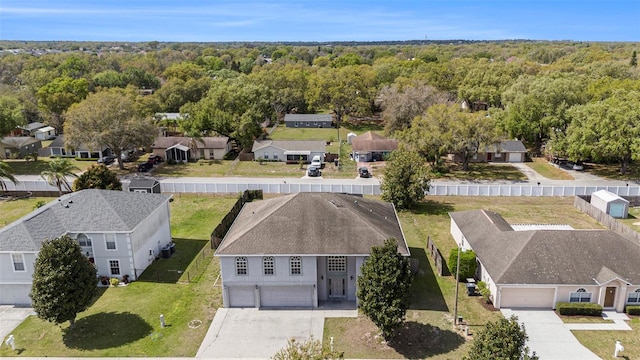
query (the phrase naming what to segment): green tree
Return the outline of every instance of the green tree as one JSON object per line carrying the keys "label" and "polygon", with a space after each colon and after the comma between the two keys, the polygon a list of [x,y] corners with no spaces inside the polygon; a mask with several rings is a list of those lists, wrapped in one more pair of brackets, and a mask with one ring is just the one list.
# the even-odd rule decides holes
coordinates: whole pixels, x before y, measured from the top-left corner
{"label": "green tree", "polygon": [[462,160],[462,167],[464,171],[468,171],[471,158],[478,153],[479,149],[483,146],[488,146],[493,145],[498,140],[492,118],[488,117],[482,112],[469,113],[462,111],[458,111],[455,117],[450,119],[447,139],[449,152],[458,155]]}
{"label": "green tree", "polygon": [[361,267],[361,273],[357,280],[357,294],[359,301],[359,309],[381,330],[383,337],[387,340],[391,340],[396,329],[400,327],[404,321],[405,315],[410,303],[411,292],[409,290],[413,278],[408,259],[398,253],[397,248],[398,244],[395,238],[385,239],[384,245],[373,247],[370,255]]}
{"label": "green tree", "polygon": [[62,131],[64,121],[62,115],[71,105],[80,101],[88,95],[89,91],[89,85],[87,80],[83,78],[75,79],[66,76],[57,78],[39,89],[37,93],[38,103],[41,108],[50,116],[49,122],[51,126],[55,127],[58,132]]}
{"label": "green tree", "polygon": [[[463,280],[467,278],[474,278],[477,266],[475,251],[470,250],[460,252],[460,271],[458,281]],[[458,248],[455,248],[450,251],[449,259],[449,263],[448,263],[451,274],[455,277],[457,272],[457,266]]]}
{"label": "green tree", "polygon": [[78,191],[84,189],[95,189],[118,190],[122,190],[122,184],[115,173],[110,170],[104,165],[100,164],[101,165],[93,165],[90,167],[75,180],[73,186],[74,191]]}
{"label": "green tree", "polygon": [[17,185],[18,181],[13,174],[14,174],[14,170],[7,163],[3,161],[0,161],[0,190],[6,191],[7,188],[5,182],[4,184],[4,179],[5,179],[12,182],[13,183]]}
{"label": "green tree", "polygon": [[424,158],[429,160],[435,170],[441,164],[441,157],[446,154],[449,149],[450,125],[452,121],[456,121],[460,114],[460,110],[458,106],[448,106],[445,104],[437,104],[428,108],[426,112],[420,116],[414,118],[410,127],[397,133],[396,137],[405,144],[412,150],[417,152]]}
{"label": "green tree", "polygon": [[18,99],[14,97],[10,96],[0,96],[0,138],[8,134],[18,126],[24,124],[23,108]]}
{"label": "green tree", "polygon": [[[120,154],[127,149],[150,146],[155,138],[157,131],[150,118],[143,118],[136,109],[135,104],[130,95],[118,89],[111,89],[90,95],[82,102],[73,106],[66,112],[65,135],[65,142],[72,147],[76,147],[80,144],[85,144],[96,149],[106,144],[115,154]],[[120,169],[125,169],[122,160],[118,155],[118,162]]]}
{"label": "green tree", "polygon": [[418,202],[424,199],[426,193],[429,189],[429,185],[428,170],[422,157],[416,152],[401,148],[391,153],[383,170],[383,176],[381,183],[382,199],[393,203],[399,209],[410,209]]}
{"label": "green tree", "polygon": [[49,184],[58,188],[60,197],[62,196],[63,188],[67,191],[72,192],[72,189],[66,177],[77,177],[75,171],[81,170],[68,159],[64,158],[57,158],[52,160],[48,163],[49,169],[41,171],[41,177]]}
{"label": "green tree", "polygon": [[631,57],[630,64],[632,67],[636,67],[637,65],[637,52],[634,50]]}
{"label": "green tree", "polygon": [[528,339],[524,325],[519,325],[517,317],[512,316],[508,319],[502,318],[492,322],[487,323],[483,329],[478,331],[474,337],[473,343],[468,354],[464,359],[467,360],[538,360],[535,351],[531,354],[529,348],[525,345]]}
{"label": "green tree", "polygon": [[287,346],[279,350],[271,359],[276,360],[314,360],[337,359],[343,359],[343,352],[332,351],[322,346],[322,343],[318,340],[312,337],[308,341],[302,342],[298,342],[293,338],[288,340]]}
{"label": "green tree", "polygon": [[79,245],[76,241],[65,235],[58,238],[50,239],[43,242],[35,263],[30,296],[32,300],[32,306],[39,318],[56,324],[60,324],[66,321],[70,321],[70,329],[74,328],[77,314],[87,309],[90,305],[93,298],[97,293],[96,268],[83,253]]}

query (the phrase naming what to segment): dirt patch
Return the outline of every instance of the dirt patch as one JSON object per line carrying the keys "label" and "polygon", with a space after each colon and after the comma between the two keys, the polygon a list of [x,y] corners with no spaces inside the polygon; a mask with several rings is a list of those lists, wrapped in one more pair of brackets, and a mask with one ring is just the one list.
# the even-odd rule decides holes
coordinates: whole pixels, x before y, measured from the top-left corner
{"label": "dirt patch", "polygon": [[479,304],[485,309],[492,312],[499,311],[499,309],[495,308],[492,303],[488,303],[481,297],[479,297],[478,300]]}

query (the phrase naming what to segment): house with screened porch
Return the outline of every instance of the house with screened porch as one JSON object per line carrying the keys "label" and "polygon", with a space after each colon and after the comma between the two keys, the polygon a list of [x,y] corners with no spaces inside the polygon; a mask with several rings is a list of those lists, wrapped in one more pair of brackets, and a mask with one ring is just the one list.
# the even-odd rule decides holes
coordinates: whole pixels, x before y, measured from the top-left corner
{"label": "house with screened porch", "polygon": [[384,245],[384,240],[394,237],[398,242],[398,253],[409,257],[409,250],[393,204],[346,194],[328,193],[296,193],[275,198],[246,203],[217,249],[215,254],[220,258],[222,278],[224,307],[286,308],[291,307],[315,308],[327,302],[336,302],[353,307],[357,306],[356,283],[361,267],[373,246]]}

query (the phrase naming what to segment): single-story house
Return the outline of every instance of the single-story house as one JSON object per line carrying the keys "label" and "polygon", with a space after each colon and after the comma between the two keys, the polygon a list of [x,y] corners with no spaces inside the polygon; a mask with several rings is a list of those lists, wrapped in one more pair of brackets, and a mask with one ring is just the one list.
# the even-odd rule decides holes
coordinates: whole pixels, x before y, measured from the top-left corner
{"label": "single-story house", "polygon": [[168,160],[173,160],[177,162],[186,162],[190,160],[207,159],[205,160],[216,159],[223,159],[227,153],[231,150],[231,143],[229,138],[225,136],[217,137],[203,137],[199,139],[188,137],[160,137],[156,138],[152,146],[152,150],[153,154],[160,156]]}
{"label": "single-story house", "polygon": [[352,156],[356,162],[384,161],[390,154],[390,153],[398,148],[398,141],[394,139],[390,139],[376,133],[370,131],[352,138],[351,141],[353,151]]}
{"label": "single-story house", "polygon": [[451,223],[450,232],[459,247],[465,250],[471,249],[476,253],[478,266],[476,278],[486,283],[490,291],[493,304],[496,308],[555,308],[556,302],[588,302],[600,304],[606,309],[623,312],[625,305],[640,305],[640,268],[637,263],[640,256],[640,245],[611,230],[547,230],[538,226],[518,231],[498,214],[487,210],[470,210],[450,213]]}
{"label": "single-story house", "polygon": [[298,163],[300,162],[309,163],[314,156],[319,156],[323,161],[325,156],[326,146],[326,141],[309,140],[305,141],[301,140],[255,140],[252,149],[255,159],[274,160],[290,163]]}
{"label": "single-story house", "polygon": [[14,157],[22,158],[27,155],[31,154],[38,151],[42,146],[41,140],[30,137],[20,136],[22,137],[5,137],[0,140],[0,157],[7,159]]}
{"label": "single-story house", "polygon": [[34,131],[34,136],[36,139],[43,140],[47,140],[55,138],[56,134],[56,129],[50,126],[45,126]]}
{"label": "single-story house", "polygon": [[463,100],[461,104],[461,108],[467,110],[469,110],[473,112],[480,111],[487,111],[489,107],[489,103],[482,101],[476,101],[472,102],[465,100]]}
{"label": "single-story house", "polygon": [[606,190],[600,190],[592,193],[590,203],[597,208],[603,212],[615,218],[627,218],[628,215],[629,201],[617,195]]}
{"label": "single-story house", "polygon": [[411,255],[393,204],[346,194],[328,193],[296,193],[275,198],[246,203],[214,254],[220,258],[224,307],[318,307],[323,301],[339,301],[357,306],[356,283],[362,265],[374,246],[382,245],[386,239],[393,237],[398,240],[398,252],[404,256]]}
{"label": "single-story house", "polygon": [[82,144],[77,148],[70,147],[65,144],[64,135],[58,135],[48,147],[44,148],[45,156],[56,156],[84,158],[92,158],[97,159],[110,154],[111,152],[108,146],[104,145],[99,149],[93,149],[84,144]]}
{"label": "single-story house", "polygon": [[20,126],[17,127],[18,131],[19,129],[17,136],[35,136],[35,131],[42,128],[48,126],[40,122],[33,122]]}
{"label": "single-story house", "polygon": [[332,127],[332,115],[328,114],[285,114],[284,121],[286,127],[290,127],[295,128],[295,127],[318,128],[328,128]]}
{"label": "single-story house", "polygon": [[141,178],[133,178],[129,183],[127,187],[129,192],[148,193],[153,193],[160,194],[161,192],[160,184],[158,180],[150,177],[145,177]]}
{"label": "single-story house", "polygon": [[89,261],[95,264],[99,276],[104,276],[121,278],[125,274],[134,281],[152,263],[163,247],[171,242],[169,196],[158,194],[145,194],[108,190],[89,189],[67,194],[35,210],[0,230],[0,304],[31,304],[29,294],[31,287],[34,264],[43,241],[65,235],[76,239]]}
{"label": "single-story house", "polygon": [[[509,162],[514,163],[525,162],[527,150],[522,142],[518,140],[509,140],[485,147],[482,149],[470,159],[470,162],[501,162],[505,163]],[[458,162],[462,162],[462,157],[458,154],[449,154],[448,158],[453,161]]]}

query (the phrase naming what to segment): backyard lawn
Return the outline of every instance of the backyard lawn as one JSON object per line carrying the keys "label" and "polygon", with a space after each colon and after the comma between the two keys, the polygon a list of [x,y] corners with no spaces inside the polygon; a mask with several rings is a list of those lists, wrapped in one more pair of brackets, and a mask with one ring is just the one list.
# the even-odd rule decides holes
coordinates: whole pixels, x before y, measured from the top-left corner
{"label": "backyard lawn", "polygon": [[541,175],[549,179],[556,180],[574,180],[574,177],[567,173],[567,172],[557,168],[553,165],[543,158],[533,158],[533,162],[526,162],[525,164]]}
{"label": "backyard lawn", "polygon": [[[40,175],[41,172],[49,169],[48,162],[54,158],[44,157],[39,157],[37,161],[14,160],[10,159],[4,160],[14,171],[16,175]],[[84,171],[92,165],[97,163],[94,161],[78,161],[73,158],[69,158],[72,164],[80,169],[79,173]]]}
{"label": "backyard lawn", "polygon": [[447,168],[447,172],[443,173],[433,173],[433,179],[460,180],[466,181],[485,180],[493,181],[498,180],[521,181],[527,180],[527,177],[521,172],[510,164],[490,163],[473,163],[469,164],[469,171],[462,170],[462,164],[449,161],[445,161],[445,167]]}
{"label": "backyard lawn", "polygon": [[39,203],[46,203],[55,199],[56,198],[35,197],[30,198],[8,201],[0,201],[0,222],[0,228],[5,226],[34,210]]}

